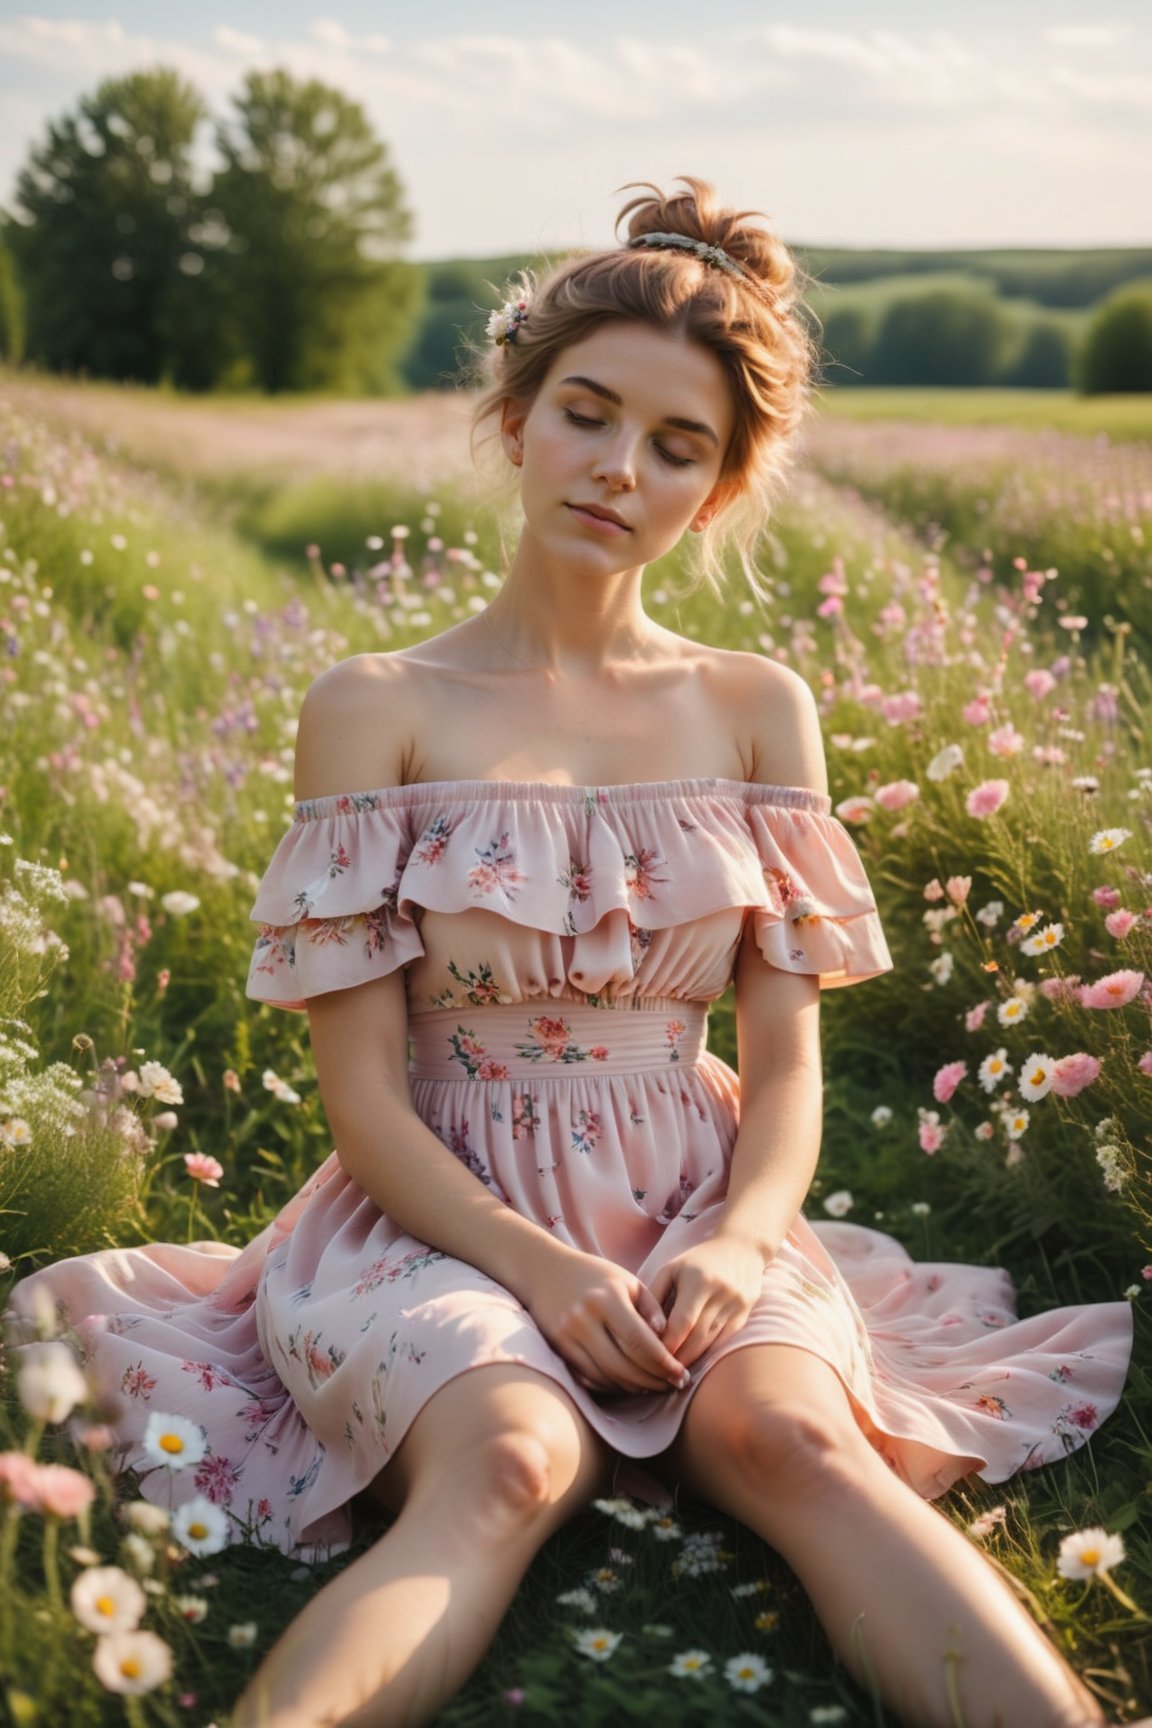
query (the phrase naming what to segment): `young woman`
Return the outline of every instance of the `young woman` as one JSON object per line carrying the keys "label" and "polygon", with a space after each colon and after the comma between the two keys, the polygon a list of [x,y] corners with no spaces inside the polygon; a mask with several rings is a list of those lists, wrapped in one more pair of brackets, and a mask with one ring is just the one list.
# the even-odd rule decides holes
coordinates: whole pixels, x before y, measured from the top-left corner
{"label": "young woman", "polygon": [[[290,1550],[345,1538],[347,1500],[365,1487],[398,1516],[382,1540],[317,1595],[263,1663],[235,1711],[235,1728],[424,1723],[465,1682],[543,1541],[596,1494],[657,1478],[744,1521],[782,1553],[804,1584],[842,1660],[909,1724],[1072,1728],[1104,1718],[981,1553],[927,1502],[972,1469],[992,1481],[1064,1453],[1061,1368],[1104,1414],[1116,1405],[1127,1357],[1131,1310],[1122,1302],[1015,1321],[1001,1274],[935,1267],[931,1284],[887,1237],[801,1217],[820,1143],[819,989],[880,973],[891,964],[856,850],[830,813],[819,727],[810,691],[780,664],[682,639],[644,613],[641,573],[688,534],[762,513],[805,402],[812,346],[795,308],[795,266],[778,238],[689,178],[683,192],[634,198],[621,247],[568,261],[494,319],[489,387],[477,410],[518,475],[524,525],[501,591],[484,613],[409,651],[345,660],[313,684],[299,721],[296,818],[260,886],[250,994],[306,1012],[336,1152],[266,1232],[237,1257],[165,1246],[69,1263],[39,1275],[92,1329],[94,1360],[109,1385],[155,1384],[151,1404],[202,1424],[210,1448],[196,1478],[244,1526]],[[741,1080],[704,1050],[705,1008],[735,978]],[[137,1467],[146,1409],[130,1407],[121,1424]]]}

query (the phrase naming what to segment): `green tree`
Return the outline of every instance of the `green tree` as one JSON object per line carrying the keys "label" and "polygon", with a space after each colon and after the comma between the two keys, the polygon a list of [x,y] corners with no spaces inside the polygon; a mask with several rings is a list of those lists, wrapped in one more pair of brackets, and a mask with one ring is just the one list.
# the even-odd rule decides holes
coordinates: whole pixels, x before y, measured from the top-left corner
{"label": "green tree", "polygon": [[869,382],[878,385],[985,385],[994,379],[1006,337],[1003,315],[991,297],[950,289],[940,289],[919,295],[894,299],[881,317],[869,369]]}
{"label": "green tree", "polygon": [[1077,357],[1075,372],[1077,388],[1085,395],[1152,391],[1152,280],[1118,290],[1105,299],[1090,322]]}
{"label": "green tree", "polygon": [[868,375],[873,342],[872,321],[859,306],[846,305],[830,309],[824,317],[820,340],[823,352],[822,374],[828,383],[840,386],[865,384],[872,381]]}
{"label": "green tree", "polygon": [[413,227],[386,145],[378,139],[360,106],[317,80],[301,83],[282,70],[249,74],[242,94],[234,99],[236,117],[218,127],[217,140],[223,163],[212,197],[230,231],[228,266],[234,307],[257,382],[270,391],[349,387],[350,355],[361,380],[387,381],[408,338],[420,296],[420,274],[398,262],[397,253]]}
{"label": "green tree", "polygon": [[27,300],[27,354],[47,368],[150,382],[179,373],[186,346],[183,333],[194,320],[194,302],[204,294],[205,252],[190,238],[202,216],[190,159],[195,133],[207,113],[201,96],[172,70],[160,68],[104,81],[93,96],[82,98],[78,111],[49,124],[47,140],[33,147],[17,180],[17,199],[8,233]]}
{"label": "green tree", "polygon": [[23,355],[25,319],[23,297],[18,284],[13,257],[0,231],[0,358],[18,364]]}
{"label": "green tree", "polygon": [[996,382],[1009,387],[1066,389],[1070,383],[1071,345],[1065,329],[1054,320],[1041,318],[1030,325],[1020,351],[1013,361],[1004,368]]}

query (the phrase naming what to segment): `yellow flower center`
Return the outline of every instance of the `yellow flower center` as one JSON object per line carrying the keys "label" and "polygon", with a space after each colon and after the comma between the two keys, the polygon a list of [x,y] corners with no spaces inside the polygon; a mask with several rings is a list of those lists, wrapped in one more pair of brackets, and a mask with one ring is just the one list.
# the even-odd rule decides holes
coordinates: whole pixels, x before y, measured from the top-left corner
{"label": "yellow flower center", "polygon": [[188,1534],[195,1540],[202,1540],[206,1538],[208,1534],[207,1526],[200,1522],[191,1522],[188,1527]]}
{"label": "yellow flower center", "polygon": [[1088,1548],[1081,1551],[1080,1557],[1082,1564],[1092,1567],[1096,1566],[1099,1562],[1100,1558],[1100,1553],[1098,1549],[1094,1548]]}
{"label": "yellow flower center", "polygon": [[94,1605],[98,1613],[107,1617],[113,1616],[115,1612],[115,1602],[113,1598],[107,1595],[103,1595],[96,1600]]}
{"label": "yellow flower center", "polygon": [[119,1665],[120,1674],[127,1679],[138,1679],[142,1671],[141,1664],[138,1658],[129,1656],[122,1659]]}
{"label": "yellow flower center", "polygon": [[1044,1070],[1037,1068],[1030,1077],[1030,1083],[1033,1085],[1038,1085],[1042,1083],[1044,1078]]}
{"label": "yellow flower center", "polygon": [[170,1454],[179,1454],[185,1449],[185,1443],[179,1435],[172,1433],[168,1433],[161,1436],[158,1443],[161,1449]]}

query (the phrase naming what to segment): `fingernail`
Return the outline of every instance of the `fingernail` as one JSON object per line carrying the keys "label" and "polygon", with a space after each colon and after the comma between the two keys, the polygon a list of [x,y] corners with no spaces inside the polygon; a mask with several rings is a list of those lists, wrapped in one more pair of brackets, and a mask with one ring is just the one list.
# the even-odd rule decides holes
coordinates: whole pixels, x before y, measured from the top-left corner
{"label": "fingernail", "polygon": [[691,1383],[692,1376],[688,1370],[684,1370],[677,1384],[677,1389],[683,1390],[687,1388]]}

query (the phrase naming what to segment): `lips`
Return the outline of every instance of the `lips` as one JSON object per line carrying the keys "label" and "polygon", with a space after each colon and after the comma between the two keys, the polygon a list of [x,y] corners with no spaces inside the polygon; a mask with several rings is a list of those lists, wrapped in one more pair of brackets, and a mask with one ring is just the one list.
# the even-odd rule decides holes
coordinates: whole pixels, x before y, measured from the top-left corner
{"label": "lips", "polygon": [[608,508],[592,504],[578,503],[570,503],[569,508],[575,511],[592,517],[603,522],[613,524],[627,531],[631,531],[630,526],[623,517]]}

